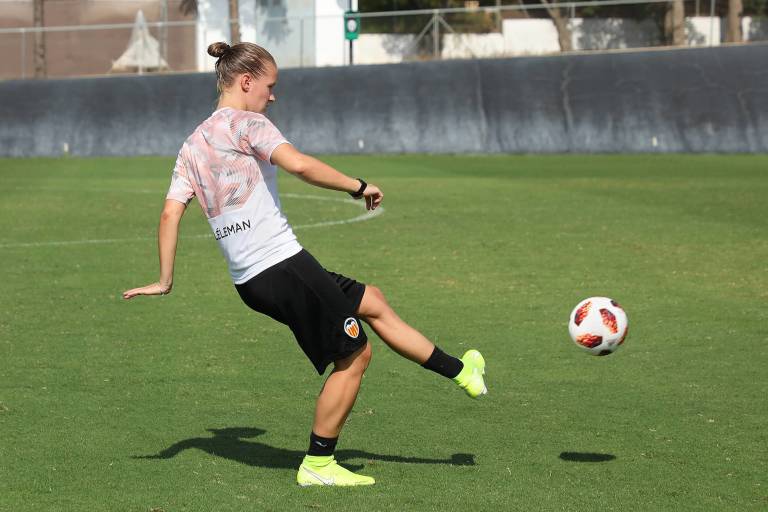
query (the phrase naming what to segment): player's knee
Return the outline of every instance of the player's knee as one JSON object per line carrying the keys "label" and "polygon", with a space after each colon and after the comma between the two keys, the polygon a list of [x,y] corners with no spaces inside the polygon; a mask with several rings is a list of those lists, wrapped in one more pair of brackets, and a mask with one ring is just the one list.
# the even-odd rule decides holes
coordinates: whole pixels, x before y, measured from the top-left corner
{"label": "player's knee", "polygon": [[389,306],[383,293],[378,287],[371,285],[366,285],[365,294],[359,311],[360,315],[366,318],[377,318],[388,312]]}
{"label": "player's knee", "polygon": [[366,370],[372,358],[372,351],[370,343],[367,343],[351,355],[344,359],[335,361],[335,368],[339,371],[348,371],[362,375]]}
{"label": "player's knee", "polygon": [[366,343],[357,353],[351,366],[353,370],[357,373],[361,375],[365,372],[367,368],[370,363],[372,356],[372,351],[370,343]]}
{"label": "player's knee", "polygon": [[361,371],[364,372],[369,365],[372,358],[372,352],[371,343],[367,342],[360,353],[356,361]]}

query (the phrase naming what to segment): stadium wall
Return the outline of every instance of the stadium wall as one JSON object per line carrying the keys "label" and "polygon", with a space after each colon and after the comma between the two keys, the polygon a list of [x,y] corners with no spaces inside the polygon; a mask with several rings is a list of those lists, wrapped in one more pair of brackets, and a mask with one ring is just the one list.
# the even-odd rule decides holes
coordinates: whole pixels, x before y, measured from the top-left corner
{"label": "stadium wall", "polygon": [[[277,90],[278,100],[269,113],[282,132],[302,150],[314,153],[389,153],[412,152],[452,153],[671,152],[768,152],[768,70],[759,63],[768,62],[768,44],[714,48],[479,60],[464,60],[372,66],[283,70]],[[0,155],[9,156],[175,155],[186,136],[215,109],[215,80],[211,74],[192,74],[33,81],[0,81]]]}

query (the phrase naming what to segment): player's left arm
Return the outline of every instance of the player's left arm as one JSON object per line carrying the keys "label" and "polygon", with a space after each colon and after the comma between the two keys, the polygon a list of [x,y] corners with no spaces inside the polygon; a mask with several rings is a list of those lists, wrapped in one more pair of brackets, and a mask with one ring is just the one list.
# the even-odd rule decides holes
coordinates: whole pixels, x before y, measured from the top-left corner
{"label": "player's left arm", "polygon": [[[347,192],[353,194],[360,189],[361,184],[358,179],[352,178],[319,160],[308,155],[303,154],[290,144],[284,143],[276,147],[271,153],[271,161],[288,172],[313,185],[324,188]],[[372,210],[379,206],[383,198],[383,194],[377,186],[372,184],[367,184],[360,197],[365,198],[367,209]]]}
{"label": "player's left arm", "polygon": [[145,286],[128,290],[123,293],[123,299],[129,299],[138,295],[164,295],[171,292],[173,283],[173,273],[180,221],[186,210],[186,204],[172,199],[166,199],[158,229],[158,245],[160,265],[160,276],[158,281]]}

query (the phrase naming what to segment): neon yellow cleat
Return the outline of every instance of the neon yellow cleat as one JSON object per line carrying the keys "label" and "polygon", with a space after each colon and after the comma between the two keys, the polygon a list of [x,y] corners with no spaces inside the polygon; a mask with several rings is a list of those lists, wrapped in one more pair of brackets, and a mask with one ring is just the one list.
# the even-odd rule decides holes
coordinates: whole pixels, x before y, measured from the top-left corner
{"label": "neon yellow cleat", "polygon": [[485,373],[485,362],[483,357],[479,351],[472,349],[465,353],[461,360],[464,365],[462,371],[453,380],[472,398],[478,398],[479,396],[487,394],[487,390],[483,376]]}
{"label": "neon yellow cleat", "polygon": [[306,455],[299,469],[297,475],[297,482],[299,486],[305,487],[314,485],[327,486],[352,486],[373,485],[376,481],[370,477],[356,474],[344,468],[337,463],[333,456],[314,456]]}

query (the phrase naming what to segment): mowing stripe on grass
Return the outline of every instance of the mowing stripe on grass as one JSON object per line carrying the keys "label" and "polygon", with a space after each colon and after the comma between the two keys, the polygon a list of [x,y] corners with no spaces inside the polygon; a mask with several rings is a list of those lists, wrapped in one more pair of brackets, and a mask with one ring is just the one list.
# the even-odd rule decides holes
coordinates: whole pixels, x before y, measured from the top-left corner
{"label": "mowing stripe on grass", "polygon": [[[53,246],[62,246],[118,243],[155,240],[157,236],[149,237],[120,238],[108,239],[95,239],[60,241],[13,243],[0,244],[0,249],[9,248],[33,248]],[[384,213],[384,208],[380,206],[374,210],[351,218],[331,221],[326,221],[310,224],[298,225],[291,227],[295,230],[325,227],[361,222],[369,220]],[[365,208],[365,203],[358,200],[332,197],[288,193],[280,195],[286,198],[305,199],[323,201],[332,201],[346,203]],[[211,238],[213,234],[208,233],[181,237],[186,240]]]}

